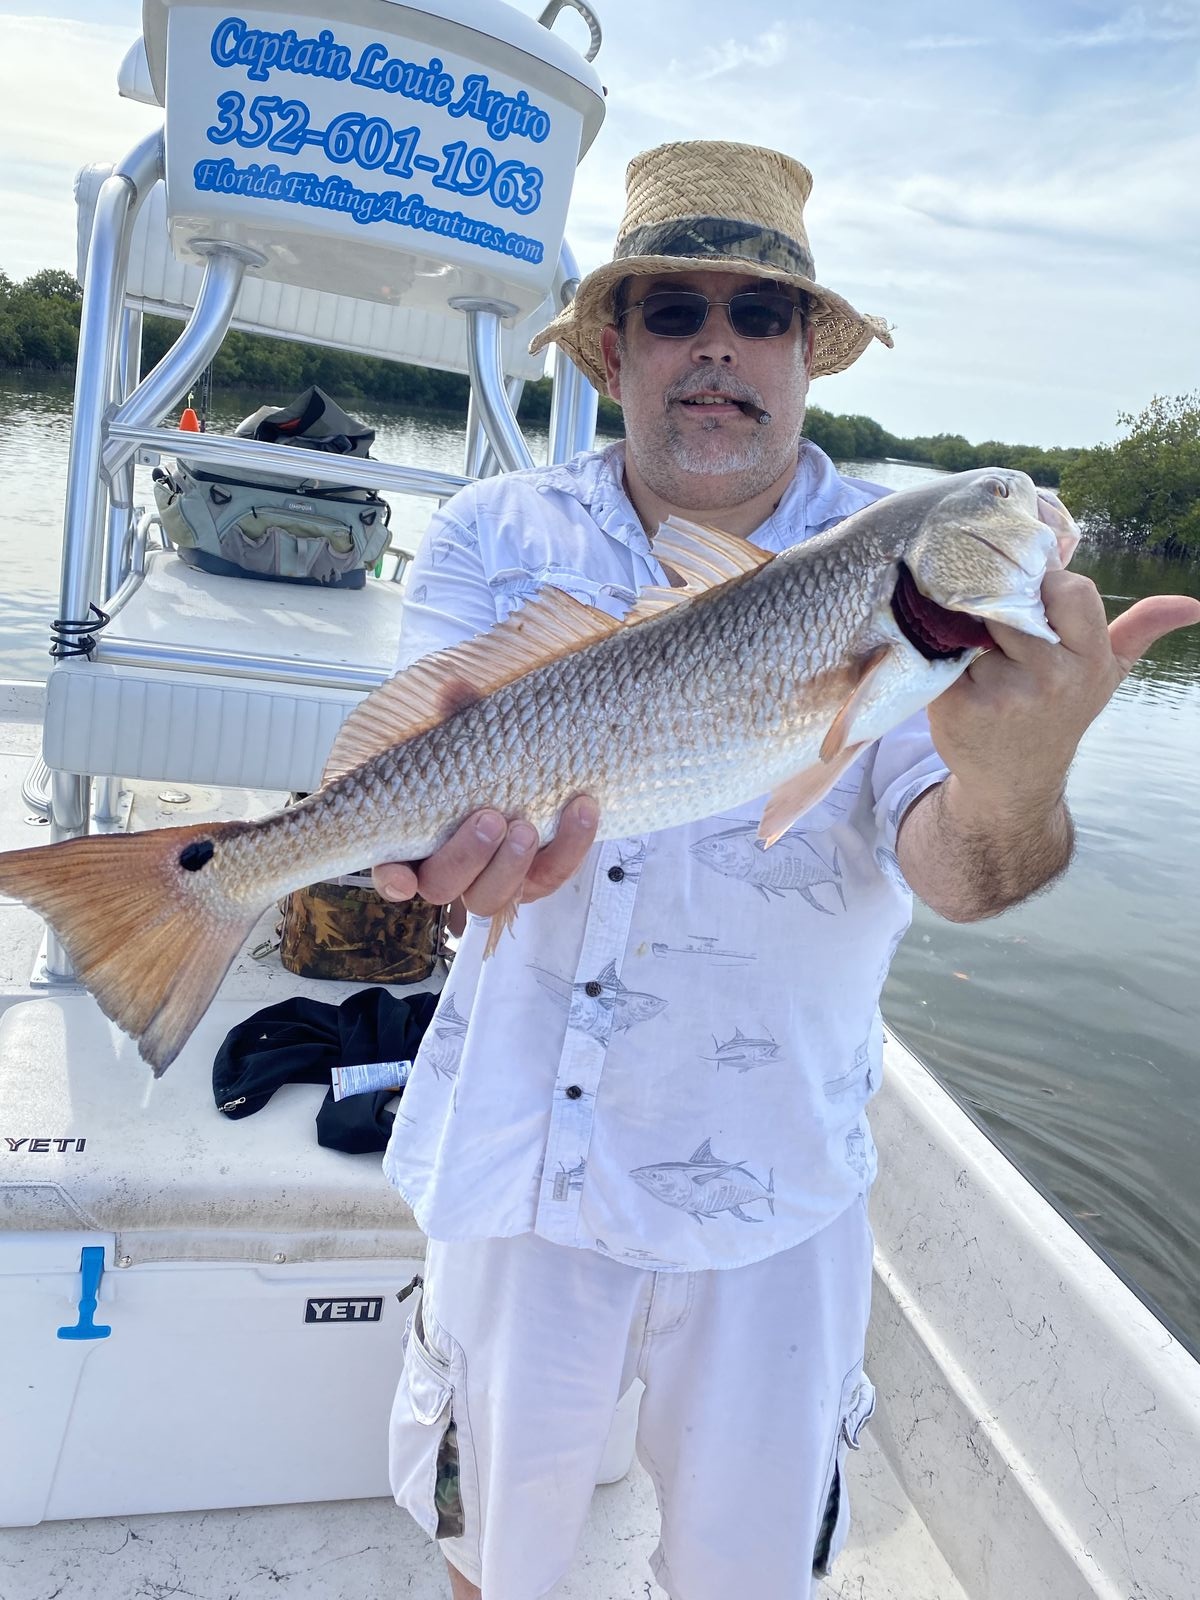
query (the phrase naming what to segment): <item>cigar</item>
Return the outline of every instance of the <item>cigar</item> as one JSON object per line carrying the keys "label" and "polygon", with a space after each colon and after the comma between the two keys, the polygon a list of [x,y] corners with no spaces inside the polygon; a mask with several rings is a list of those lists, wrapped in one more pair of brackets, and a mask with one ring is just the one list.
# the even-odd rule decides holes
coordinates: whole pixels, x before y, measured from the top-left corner
{"label": "cigar", "polygon": [[771,422],[771,414],[752,401],[738,401],[738,406],[747,415],[753,418],[761,425],[765,425]]}

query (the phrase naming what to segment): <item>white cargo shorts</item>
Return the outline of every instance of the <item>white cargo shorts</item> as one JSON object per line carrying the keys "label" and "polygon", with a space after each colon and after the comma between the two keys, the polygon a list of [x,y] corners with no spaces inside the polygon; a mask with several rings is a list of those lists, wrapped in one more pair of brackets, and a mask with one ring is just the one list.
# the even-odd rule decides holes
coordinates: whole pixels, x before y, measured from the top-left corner
{"label": "white cargo shorts", "polygon": [[872,1241],[863,1201],[801,1245],[742,1268],[684,1273],[641,1270],[589,1251],[552,1244],[534,1235],[429,1245],[424,1290],[410,1317],[405,1362],[390,1422],[391,1483],[396,1499],[441,1546],[448,1560],[492,1600],[539,1600],[566,1574],[584,1525],[617,1401],[637,1377],[644,1383],[636,1450],[656,1489],[662,1533],[650,1567],[671,1600],[730,1600],[734,1597],[810,1600],[814,1572],[824,1572],[845,1541],[849,1510],[840,1463],[873,1409],[874,1395],[861,1366],[869,1308]]}

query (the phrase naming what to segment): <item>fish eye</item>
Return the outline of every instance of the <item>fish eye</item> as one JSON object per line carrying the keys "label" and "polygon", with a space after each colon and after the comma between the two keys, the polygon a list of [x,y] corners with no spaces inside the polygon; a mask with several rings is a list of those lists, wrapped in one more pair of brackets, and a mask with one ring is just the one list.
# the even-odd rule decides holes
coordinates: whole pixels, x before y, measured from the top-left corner
{"label": "fish eye", "polygon": [[1009,494],[1008,486],[1002,480],[996,479],[991,480],[991,487],[994,494],[1000,498],[1008,498]]}

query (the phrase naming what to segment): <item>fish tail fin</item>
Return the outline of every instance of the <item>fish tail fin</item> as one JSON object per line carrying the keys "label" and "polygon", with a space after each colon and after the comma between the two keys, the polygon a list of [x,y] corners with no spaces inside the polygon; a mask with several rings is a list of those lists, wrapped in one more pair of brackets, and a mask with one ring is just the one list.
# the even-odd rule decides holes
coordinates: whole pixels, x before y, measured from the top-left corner
{"label": "fish tail fin", "polygon": [[48,922],[69,956],[78,980],[88,988],[104,1013],[137,1041],[141,1053],[159,1077],[174,1058],[206,1009],[263,906],[248,907],[223,891],[219,873],[204,871],[222,837],[244,831],[246,824],[236,822],[154,830],[136,834],[94,835],[0,855],[0,891],[26,903]]}
{"label": "fish tail fin", "polygon": [[775,1205],[774,1196],[775,1192],[773,1168],[769,1170],[769,1179],[767,1193],[767,1202],[771,1215],[775,1216]]}

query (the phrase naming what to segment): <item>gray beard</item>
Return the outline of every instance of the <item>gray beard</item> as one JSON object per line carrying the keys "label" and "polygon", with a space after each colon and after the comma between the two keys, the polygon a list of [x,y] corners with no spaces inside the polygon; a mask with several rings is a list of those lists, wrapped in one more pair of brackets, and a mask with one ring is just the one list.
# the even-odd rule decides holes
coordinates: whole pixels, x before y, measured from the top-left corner
{"label": "gray beard", "polygon": [[671,458],[681,471],[692,474],[733,473],[745,472],[763,464],[766,440],[754,435],[745,435],[739,440],[727,434],[724,440],[717,440],[712,437],[721,430],[721,424],[715,421],[704,428],[702,436],[684,437],[681,431],[673,427],[668,432],[666,446]]}

